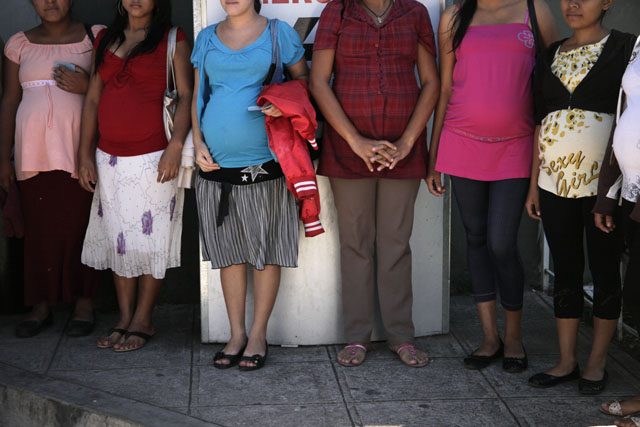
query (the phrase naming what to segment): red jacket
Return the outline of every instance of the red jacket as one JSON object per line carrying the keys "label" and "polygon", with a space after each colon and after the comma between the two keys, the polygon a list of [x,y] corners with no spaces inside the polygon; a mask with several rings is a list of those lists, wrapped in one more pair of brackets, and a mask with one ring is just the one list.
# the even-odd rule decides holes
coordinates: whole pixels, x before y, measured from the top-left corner
{"label": "red jacket", "polygon": [[288,188],[300,202],[300,218],[305,227],[305,234],[308,238],[325,232],[319,220],[320,202],[315,170],[311,161],[307,146],[307,140],[314,149],[318,149],[315,137],[317,126],[314,109],[309,100],[306,81],[297,79],[280,84],[272,84],[265,87],[257,100],[259,106],[270,102],[282,112],[282,116],[276,118],[267,116],[265,121],[270,147],[275,154],[286,178]]}

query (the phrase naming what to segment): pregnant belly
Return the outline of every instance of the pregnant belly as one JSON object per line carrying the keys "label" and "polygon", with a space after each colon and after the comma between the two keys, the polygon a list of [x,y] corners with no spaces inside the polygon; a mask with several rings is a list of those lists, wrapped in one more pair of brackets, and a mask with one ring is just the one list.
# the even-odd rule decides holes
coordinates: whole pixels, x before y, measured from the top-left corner
{"label": "pregnant belly", "polygon": [[135,97],[115,90],[111,91],[104,90],[100,101],[98,114],[100,135],[110,141],[139,141],[147,139],[164,132],[164,126],[162,118],[162,99],[157,100],[146,99],[142,97]]}
{"label": "pregnant belly", "polygon": [[634,111],[626,110],[619,122],[614,137],[614,151],[617,159],[622,169],[629,169],[640,170],[640,111]]}
{"label": "pregnant belly", "polygon": [[521,101],[515,102],[503,99],[489,101],[488,98],[473,100],[469,99],[461,100],[451,98],[446,114],[445,125],[449,128],[463,132],[476,137],[494,139],[509,138],[531,134],[534,127],[532,105]]}

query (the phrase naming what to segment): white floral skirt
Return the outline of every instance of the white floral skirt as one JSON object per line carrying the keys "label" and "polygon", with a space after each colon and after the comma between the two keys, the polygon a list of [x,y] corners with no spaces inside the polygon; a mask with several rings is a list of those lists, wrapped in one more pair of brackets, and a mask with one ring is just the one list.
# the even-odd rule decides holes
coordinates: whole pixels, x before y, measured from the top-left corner
{"label": "white floral skirt", "polygon": [[180,266],[180,259],[184,190],[178,187],[176,179],[162,184],[157,182],[157,165],[164,151],[135,156],[119,157],[110,155],[97,148],[96,157],[98,180],[91,208],[90,219],[85,238],[81,259],[84,264],[99,270],[110,269],[119,276],[131,278],[149,274],[158,279],[164,278],[167,269]]}

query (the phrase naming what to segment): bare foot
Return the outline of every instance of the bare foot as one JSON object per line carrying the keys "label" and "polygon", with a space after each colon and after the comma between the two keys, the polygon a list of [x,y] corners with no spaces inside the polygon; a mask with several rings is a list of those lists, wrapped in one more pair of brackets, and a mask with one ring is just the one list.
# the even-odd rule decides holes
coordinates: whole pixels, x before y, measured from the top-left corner
{"label": "bare foot", "polygon": [[401,344],[390,348],[393,352],[397,353],[402,362],[406,365],[414,367],[419,367],[424,366],[428,363],[429,359],[427,353],[410,344]]}
{"label": "bare foot", "polygon": [[620,419],[616,419],[614,422],[615,425],[621,427],[639,427],[640,425],[640,417],[629,417],[631,418]]}
{"label": "bare foot", "polygon": [[[137,349],[143,347],[146,343],[147,340],[145,338],[133,335],[130,335],[129,337],[118,343],[114,345],[114,350],[119,351],[129,351]],[[152,325],[148,325],[136,324],[132,322],[127,329],[129,333],[134,332],[140,332],[152,336],[155,334],[155,330]]]}
{"label": "bare foot", "polygon": [[352,344],[345,347],[338,353],[338,361],[341,365],[348,366],[356,366],[361,365],[364,361],[366,357],[367,347],[365,344]]}
{"label": "bare foot", "polygon": [[[242,351],[247,344],[247,339],[246,335],[242,334],[237,336],[232,336],[230,340],[223,349],[222,352],[226,355],[236,355]],[[215,361],[214,363],[218,365],[226,365],[230,363],[230,359],[223,358]]]}
{"label": "bare foot", "polygon": [[504,345],[504,357],[509,358],[517,358],[519,359],[524,358],[525,354],[523,345],[521,340],[509,340],[505,338]]}
{"label": "bare foot", "polygon": [[604,376],[605,367],[605,363],[600,364],[602,365],[597,366],[587,365],[582,374],[582,378],[593,381],[597,381],[601,380]]}
{"label": "bare foot", "polygon": [[[111,348],[118,344],[122,342],[124,335],[125,334],[114,330],[112,332],[99,338],[97,345],[100,348]],[[126,330],[126,326],[123,327],[121,323],[119,323],[112,329]]]}
{"label": "bare foot", "polygon": [[560,361],[557,365],[543,373],[550,375],[557,377],[561,377],[572,373],[576,366],[577,361]]}
{"label": "bare foot", "polygon": [[491,340],[484,339],[482,343],[473,353],[473,355],[478,356],[492,356],[500,349],[501,343],[499,338],[494,339],[489,339]]}

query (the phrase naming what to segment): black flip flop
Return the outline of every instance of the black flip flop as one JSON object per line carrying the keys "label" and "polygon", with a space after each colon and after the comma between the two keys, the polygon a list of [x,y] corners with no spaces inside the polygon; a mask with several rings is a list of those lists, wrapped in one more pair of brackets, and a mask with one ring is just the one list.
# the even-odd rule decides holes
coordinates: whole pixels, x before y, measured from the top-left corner
{"label": "black flip flop", "polygon": [[[122,336],[121,337],[126,335],[129,332],[125,329],[119,328],[110,328],[107,333],[107,338],[108,338],[114,333],[118,333]],[[109,339],[109,344],[105,346],[100,346],[102,345],[97,344],[97,347],[101,349],[107,349],[111,348],[115,345],[115,341],[113,344]]]}
{"label": "black flip flop", "polygon": [[139,337],[145,340],[145,341],[141,346],[129,349],[114,349],[115,352],[120,352],[120,353],[133,351],[138,350],[144,347],[149,341],[154,336],[143,332],[137,331],[129,331],[124,335],[125,341],[125,343],[127,339],[132,336]]}
{"label": "black flip flop", "polygon": [[[242,354],[243,354],[246,347],[240,350],[237,354],[232,355],[223,353],[222,351],[215,353],[213,360],[213,366],[218,369],[228,369],[238,364],[242,358]],[[226,364],[216,363],[221,360],[227,360],[230,362]]]}
{"label": "black flip flop", "polygon": [[253,363],[253,366],[239,366],[238,370],[245,371],[252,371],[260,369],[264,366],[268,355],[268,343],[266,343],[266,348],[264,356],[257,354],[250,356],[243,356],[240,358],[240,362],[244,361]]}

